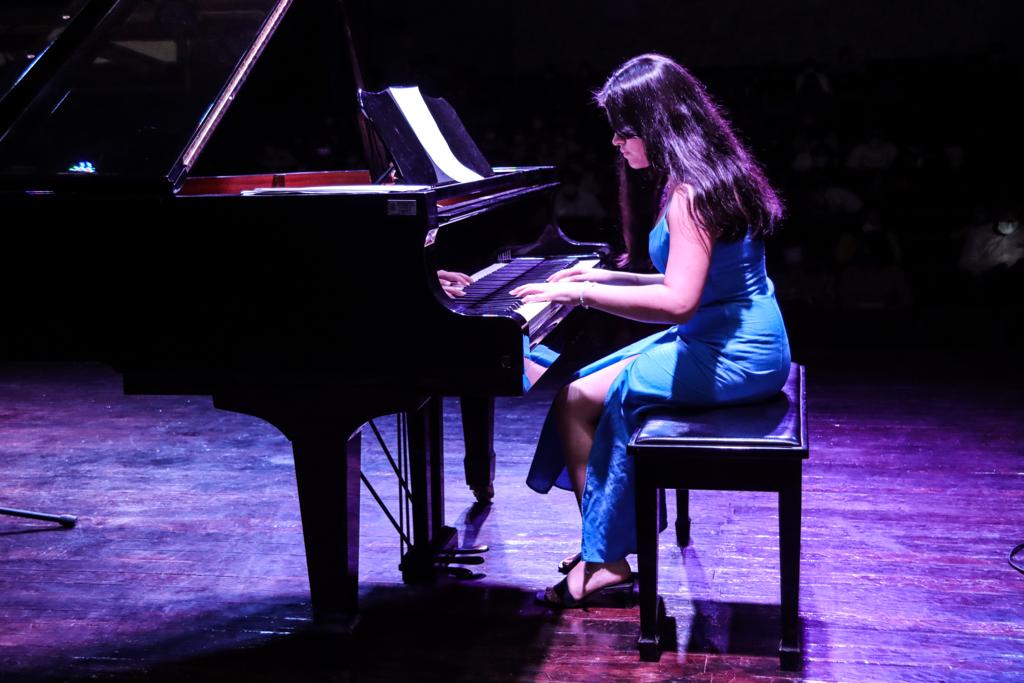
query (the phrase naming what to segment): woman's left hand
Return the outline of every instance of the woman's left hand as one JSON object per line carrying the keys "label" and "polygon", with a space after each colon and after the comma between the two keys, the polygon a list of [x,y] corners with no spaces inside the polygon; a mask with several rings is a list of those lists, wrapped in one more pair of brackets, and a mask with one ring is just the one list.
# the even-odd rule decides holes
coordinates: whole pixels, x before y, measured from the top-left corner
{"label": "woman's left hand", "polygon": [[569,304],[579,304],[581,291],[589,285],[582,282],[550,282],[532,283],[519,286],[510,291],[511,295],[518,297],[525,303],[538,302],[551,302]]}
{"label": "woman's left hand", "polygon": [[452,271],[438,270],[437,273],[441,287],[450,298],[465,297],[464,287],[473,283],[472,278],[464,273]]}

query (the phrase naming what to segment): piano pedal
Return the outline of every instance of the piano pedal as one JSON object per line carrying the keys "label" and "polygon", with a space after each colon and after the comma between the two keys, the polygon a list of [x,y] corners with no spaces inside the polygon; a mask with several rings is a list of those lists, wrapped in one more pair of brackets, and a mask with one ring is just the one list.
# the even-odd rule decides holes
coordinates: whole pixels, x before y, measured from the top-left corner
{"label": "piano pedal", "polygon": [[447,554],[458,555],[479,555],[489,551],[489,546],[485,545],[477,545],[475,546],[465,546],[445,551]]}
{"label": "piano pedal", "polygon": [[450,566],[445,568],[445,573],[452,577],[454,580],[465,581],[481,579],[485,576],[483,573],[475,572],[465,567],[454,567]]}
{"label": "piano pedal", "polygon": [[451,564],[474,565],[480,565],[485,562],[485,558],[478,556],[460,556],[456,554],[441,554],[437,556],[437,561],[445,565]]}

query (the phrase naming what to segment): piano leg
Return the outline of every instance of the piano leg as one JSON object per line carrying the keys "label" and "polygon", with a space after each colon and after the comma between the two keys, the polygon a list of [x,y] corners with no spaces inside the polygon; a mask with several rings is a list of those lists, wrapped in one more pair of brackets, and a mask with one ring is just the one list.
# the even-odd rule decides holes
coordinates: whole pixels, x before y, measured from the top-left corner
{"label": "piano leg", "polygon": [[[339,448],[339,440],[333,437],[325,438],[321,435],[300,438],[292,442],[314,621],[319,626],[351,632],[357,620],[359,533],[360,455],[360,432],[355,432],[343,448]],[[339,486],[345,493],[339,496]]]}
{"label": "piano leg", "polygon": [[453,551],[458,542],[456,529],[444,525],[442,404],[440,397],[432,397],[418,409],[408,412],[410,480],[412,496],[413,544],[402,560],[403,580],[410,583],[428,581],[436,577],[440,554]]}
{"label": "piano leg", "polygon": [[259,417],[275,425],[292,443],[314,623],[317,628],[345,636],[351,634],[358,621],[358,580],[361,442],[359,429],[364,420],[360,417],[344,418],[344,413],[330,395],[296,395],[277,388],[246,387],[243,391],[224,391],[214,394],[214,405],[218,408]]}
{"label": "piano leg", "polygon": [[485,504],[490,503],[494,495],[495,452],[493,447],[494,429],[494,410],[495,400],[493,396],[462,396],[460,402],[465,450],[464,469],[466,482],[473,492],[478,502]]}

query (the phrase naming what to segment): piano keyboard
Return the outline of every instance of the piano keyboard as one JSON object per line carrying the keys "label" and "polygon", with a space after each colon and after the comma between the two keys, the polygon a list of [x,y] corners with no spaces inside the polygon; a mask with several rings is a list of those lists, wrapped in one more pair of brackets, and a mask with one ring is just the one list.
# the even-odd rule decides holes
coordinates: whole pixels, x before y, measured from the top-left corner
{"label": "piano keyboard", "polygon": [[581,258],[575,257],[550,258],[528,257],[514,259],[508,262],[495,263],[471,275],[473,283],[464,288],[465,295],[453,301],[453,307],[460,312],[472,315],[500,315],[514,313],[523,318],[524,322],[532,328],[533,321],[544,312],[552,308],[551,302],[522,303],[520,299],[509,294],[509,291],[520,285],[546,281],[548,277],[557,271],[579,265],[594,267],[599,263],[598,258]]}

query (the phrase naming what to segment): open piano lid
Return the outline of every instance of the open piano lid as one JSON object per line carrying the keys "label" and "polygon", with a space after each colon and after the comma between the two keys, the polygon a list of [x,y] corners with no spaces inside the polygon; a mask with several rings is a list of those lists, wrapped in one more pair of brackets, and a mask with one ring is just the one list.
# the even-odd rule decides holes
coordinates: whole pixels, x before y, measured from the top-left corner
{"label": "open piano lid", "polygon": [[0,131],[0,186],[9,189],[66,189],[87,191],[96,185],[171,194],[192,166],[290,6],[293,0],[192,0],[187,3],[150,0],[90,0],[106,6],[103,15],[60,64],[47,66],[53,69],[9,127]]}
{"label": "open piano lid", "polygon": [[0,68],[0,122],[9,120],[8,109],[33,71],[52,56],[54,44],[66,40],[72,25],[89,22],[87,8],[99,6],[86,0],[35,0],[17,3],[8,1],[0,5],[0,51],[3,55]]}

